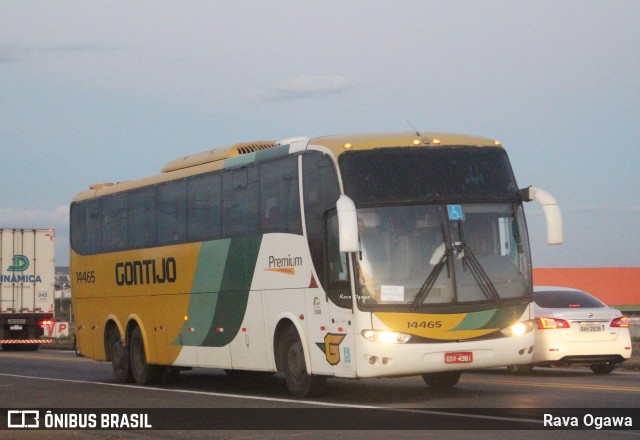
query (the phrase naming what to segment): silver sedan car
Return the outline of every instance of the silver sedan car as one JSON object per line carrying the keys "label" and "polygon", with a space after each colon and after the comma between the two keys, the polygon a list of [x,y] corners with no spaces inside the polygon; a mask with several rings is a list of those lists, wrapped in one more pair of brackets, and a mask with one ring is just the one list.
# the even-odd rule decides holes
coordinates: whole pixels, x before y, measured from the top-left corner
{"label": "silver sedan car", "polygon": [[536,324],[536,339],[532,363],[528,365],[509,366],[510,371],[520,373],[528,372],[535,366],[553,366],[584,365],[589,366],[595,374],[608,374],[620,363],[630,358],[632,349],[628,319],[619,311],[608,306],[593,296],[581,290],[562,287],[551,287],[535,286],[534,291],[534,309]]}

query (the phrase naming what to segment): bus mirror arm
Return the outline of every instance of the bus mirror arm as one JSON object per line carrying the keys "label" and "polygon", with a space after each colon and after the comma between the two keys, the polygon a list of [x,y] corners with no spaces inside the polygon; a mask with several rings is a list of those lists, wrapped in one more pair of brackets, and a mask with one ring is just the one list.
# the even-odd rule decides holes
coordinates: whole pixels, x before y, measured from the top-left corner
{"label": "bus mirror arm", "polygon": [[358,228],[356,207],[352,199],[345,195],[341,195],[336,204],[338,218],[339,240],[340,252],[345,252],[349,253],[356,252],[360,250],[358,235]]}
{"label": "bus mirror arm", "polygon": [[539,204],[542,208],[545,216],[547,228],[547,238],[548,244],[563,244],[563,228],[561,212],[556,200],[552,195],[543,189],[531,186],[520,190],[520,193],[523,201],[534,201]]}

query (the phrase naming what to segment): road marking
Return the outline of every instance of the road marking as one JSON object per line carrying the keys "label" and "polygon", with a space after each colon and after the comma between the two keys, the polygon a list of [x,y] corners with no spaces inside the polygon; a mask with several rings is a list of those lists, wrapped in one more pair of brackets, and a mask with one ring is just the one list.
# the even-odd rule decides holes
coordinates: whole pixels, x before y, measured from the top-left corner
{"label": "road marking", "polygon": [[320,406],[341,408],[372,409],[400,412],[447,416],[475,419],[492,420],[523,423],[538,424],[543,424],[542,420],[529,419],[525,418],[505,417],[460,413],[455,412],[453,407],[451,412],[447,411],[438,411],[415,409],[391,408],[387,407],[336,403],[289,399],[258,396],[242,395],[190,390],[171,389],[132,385],[119,384],[100,382],[55,378],[39,377],[20,375],[0,373],[0,377],[8,377],[63,382],[70,383],[99,385],[133,389],[149,390],[153,391],[170,392],[242,399],[249,400],[256,400],[283,403],[290,403],[298,405]]}
{"label": "road marking", "polygon": [[567,388],[587,390],[610,391],[640,392],[640,387],[624,386],[594,385],[582,385],[562,383],[547,383],[527,382],[491,380],[481,380],[465,379],[460,382],[463,383],[467,383],[488,384],[525,386],[528,387],[553,388]]}
{"label": "road marking", "polygon": [[71,383],[100,385],[130,389],[134,389],[191,394],[234,398],[252,400],[258,400],[282,403],[287,403],[306,404],[320,406],[331,406],[340,407],[374,409],[379,408],[374,406],[355,405],[334,403],[314,402],[300,400],[257,396],[230,394],[202,391],[161,388],[128,384],[123,384],[67,379],[40,377],[0,373],[0,376],[11,377],[26,379],[44,380]]}
{"label": "road marking", "polygon": [[77,356],[72,352],[68,352],[64,351],[65,354],[56,354],[50,353],[54,350],[49,350],[45,355],[43,350],[35,358],[33,355],[16,353],[8,352],[3,352],[2,356],[7,358],[16,359],[27,359],[35,361],[46,360],[64,361],[67,362],[71,361],[74,362],[95,362],[90,359]]}

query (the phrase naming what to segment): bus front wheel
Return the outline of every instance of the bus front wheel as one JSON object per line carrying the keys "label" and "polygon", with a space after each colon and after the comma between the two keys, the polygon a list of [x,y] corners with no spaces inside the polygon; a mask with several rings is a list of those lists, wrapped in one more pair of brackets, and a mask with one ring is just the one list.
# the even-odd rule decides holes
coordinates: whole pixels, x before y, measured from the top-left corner
{"label": "bus front wheel", "polygon": [[132,331],[129,346],[129,353],[133,378],[137,384],[146,385],[159,383],[162,378],[163,372],[163,368],[157,365],[151,365],[147,363],[144,342],[140,329],[136,326]]}
{"label": "bus front wheel", "polygon": [[617,364],[610,362],[607,363],[597,364],[590,365],[591,370],[596,374],[608,374],[612,372],[615,368]]}
{"label": "bus front wheel", "polygon": [[322,376],[317,376],[308,374],[305,362],[303,346],[296,331],[289,331],[285,339],[283,350],[283,367],[286,383],[291,394],[295,397],[303,397],[322,394],[326,387],[326,377]]}
{"label": "bus front wheel", "polygon": [[461,376],[461,371],[447,371],[445,372],[431,373],[423,374],[422,377],[425,383],[430,387],[436,389],[447,389],[455,386],[458,382]]}
{"label": "bus front wheel", "polygon": [[109,358],[112,362],[112,366],[115,378],[118,383],[129,383],[133,382],[133,376],[131,370],[129,351],[128,352],[127,347],[123,346],[120,334],[116,326],[114,326],[109,329],[107,336],[107,345],[109,352]]}

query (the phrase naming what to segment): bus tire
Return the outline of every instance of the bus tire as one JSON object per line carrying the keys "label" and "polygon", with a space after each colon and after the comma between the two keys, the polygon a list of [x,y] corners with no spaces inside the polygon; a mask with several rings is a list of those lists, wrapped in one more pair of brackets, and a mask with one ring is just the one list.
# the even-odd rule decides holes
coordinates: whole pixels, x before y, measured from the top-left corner
{"label": "bus tire", "polygon": [[522,375],[531,374],[534,367],[531,365],[510,365],[512,366],[507,366],[507,370],[512,374],[518,375]]}
{"label": "bus tire", "polygon": [[161,366],[148,364],[146,360],[146,355],[143,338],[139,327],[135,326],[132,330],[129,345],[129,354],[133,378],[138,385],[147,385],[156,384],[160,382],[162,378],[164,370]]}
{"label": "bus tire", "polygon": [[449,389],[457,384],[461,376],[461,371],[445,371],[447,372],[427,373],[422,375],[424,382],[430,387],[436,389]]}
{"label": "bus tire", "polygon": [[108,357],[111,361],[114,374],[117,383],[129,383],[133,382],[133,375],[131,369],[129,350],[124,346],[123,346],[121,337],[117,327],[114,325],[109,328],[107,336],[107,341]]}
{"label": "bus tire", "polygon": [[596,364],[590,365],[591,370],[596,374],[600,375],[604,374],[608,374],[612,372],[615,368],[616,364],[612,362],[608,362],[606,363]]}
{"label": "bus tire", "polygon": [[322,394],[326,388],[326,377],[313,375],[308,374],[306,367],[303,346],[295,330],[290,330],[286,335],[283,344],[283,357],[282,362],[285,378],[289,391],[292,396],[300,398],[309,396]]}

